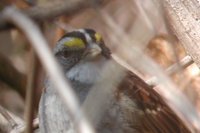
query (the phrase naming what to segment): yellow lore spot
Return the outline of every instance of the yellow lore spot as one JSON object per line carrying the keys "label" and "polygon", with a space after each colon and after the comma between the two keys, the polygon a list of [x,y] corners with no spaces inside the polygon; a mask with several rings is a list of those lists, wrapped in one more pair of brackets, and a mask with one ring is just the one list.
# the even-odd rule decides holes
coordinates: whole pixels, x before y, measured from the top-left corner
{"label": "yellow lore spot", "polygon": [[99,33],[95,33],[95,38],[97,42],[100,42],[102,38],[102,37]]}
{"label": "yellow lore spot", "polygon": [[82,48],[86,47],[85,46],[85,44],[82,39],[77,38],[73,38],[70,40],[65,42],[64,45],[68,47]]}

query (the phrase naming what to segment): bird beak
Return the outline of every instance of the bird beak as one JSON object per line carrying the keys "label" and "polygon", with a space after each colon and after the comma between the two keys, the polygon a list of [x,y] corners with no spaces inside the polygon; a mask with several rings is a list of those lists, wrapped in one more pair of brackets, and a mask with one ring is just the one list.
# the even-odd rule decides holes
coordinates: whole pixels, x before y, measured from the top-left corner
{"label": "bird beak", "polygon": [[93,59],[99,55],[101,54],[102,50],[97,44],[92,44],[88,46],[84,54],[87,59]]}

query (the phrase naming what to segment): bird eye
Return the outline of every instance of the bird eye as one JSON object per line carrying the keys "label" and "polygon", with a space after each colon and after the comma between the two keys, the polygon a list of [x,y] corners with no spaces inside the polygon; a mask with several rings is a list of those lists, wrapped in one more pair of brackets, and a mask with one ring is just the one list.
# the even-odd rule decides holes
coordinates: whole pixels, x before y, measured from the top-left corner
{"label": "bird eye", "polygon": [[63,52],[62,56],[66,58],[70,56],[71,54],[71,52],[70,51],[67,51]]}

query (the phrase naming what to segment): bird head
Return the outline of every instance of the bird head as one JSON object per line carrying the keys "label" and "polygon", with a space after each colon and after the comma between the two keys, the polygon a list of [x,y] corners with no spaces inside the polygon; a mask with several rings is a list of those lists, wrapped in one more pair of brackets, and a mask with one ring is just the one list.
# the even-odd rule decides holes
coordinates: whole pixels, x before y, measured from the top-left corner
{"label": "bird head", "polygon": [[65,69],[69,69],[73,66],[81,61],[84,62],[93,62],[98,60],[99,59],[103,58],[108,59],[111,57],[110,52],[110,51],[105,45],[103,39],[101,35],[95,31],[91,29],[81,29],[66,33],[57,43],[57,44],[54,50],[54,53],[58,60],[65,68]]}

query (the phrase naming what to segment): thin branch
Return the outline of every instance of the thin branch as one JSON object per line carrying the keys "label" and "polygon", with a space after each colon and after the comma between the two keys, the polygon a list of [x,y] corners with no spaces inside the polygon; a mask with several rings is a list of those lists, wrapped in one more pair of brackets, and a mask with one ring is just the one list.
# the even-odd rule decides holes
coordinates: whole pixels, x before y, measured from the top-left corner
{"label": "thin branch", "polygon": [[0,131],[12,133],[20,133],[16,130],[22,125],[24,125],[24,121],[10,112],[4,108],[0,106]]}
{"label": "thin branch", "polygon": [[10,115],[7,111],[7,110],[0,106],[0,114],[2,114],[6,120],[7,120],[9,125],[11,126],[9,127],[13,127],[13,128],[18,125],[16,122]]}
{"label": "thin branch", "polygon": [[166,69],[166,73],[170,75],[175,73],[180,70],[180,67],[183,69],[188,67],[189,66],[194,63],[191,57],[189,56],[185,56],[184,58],[179,61],[179,62],[172,65]]}
{"label": "thin branch", "polygon": [[[26,127],[24,123],[22,124],[18,124],[17,128],[12,129],[10,132],[11,133],[24,133],[26,129]],[[37,118],[33,120],[33,126],[32,124],[33,130],[37,130],[39,127],[39,118]]]}
{"label": "thin branch", "polygon": [[[175,73],[180,70],[180,67],[183,69],[188,67],[189,66],[194,63],[191,57],[190,56],[186,56],[178,62],[168,67],[165,71],[168,75],[171,75]],[[158,80],[155,76],[153,77],[152,77],[149,79],[145,81],[150,85],[157,85],[159,84]]]}
{"label": "thin branch", "polygon": [[36,58],[36,56],[32,48],[30,54],[29,74],[27,86],[26,99],[26,108],[25,112],[26,124],[27,125],[26,128],[26,133],[31,133],[33,132],[32,125],[33,125],[32,122],[34,115],[34,102],[35,104],[34,100],[36,89],[35,91],[36,87],[35,89],[37,83],[36,82],[36,72],[38,67],[36,66],[38,66],[38,62]]}
{"label": "thin branch", "polygon": [[[170,78],[163,74],[163,72],[159,66],[153,61],[149,58],[137,47],[140,43],[135,40],[134,41],[129,39],[129,35],[125,33],[107,13],[103,11],[99,11],[99,12],[102,17],[104,21],[116,36],[112,36],[111,34],[111,38],[114,42],[113,45],[114,52],[131,66],[151,75],[155,75],[158,77],[159,83],[163,85],[161,89],[156,89],[155,91],[162,96],[171,109],[175,112],[188,128],[192,131],[196,131],[196,130],[200,131],[200,119],[194,107],[180,91],[178,91],[177,86],[174,85],[170,79]],[[117,43],[122,43],[125,45],[119,45],[115,46],[114,44],[119,44]],[[132,47],[132,43],[137,44],[133,46]],[[182,103],[184,103],[184,107],[183,105]],[[168,89],[163,89],[166,88]]]}
{"label": "thin branch", "polygon": [[63,14],[66,15],[71,15],[81,11],[82,9],[87,8],[91,6],[92,6],[92,2],[97,2],[100,0],[91,0],[87,1],[81,0],[64,0],[60,1],[56,1],[47,3],[44,5],[40,6],[36,6],[30,9],[23,11],[23,13],[24,13],[30,17],[35,19],[36,20],[45,20],[49,19],[54,18]]}
{"label": "thin branch", "polygon": [[[86,114],[89,119],[93,124],[96,127],[100,121],[105,111],[109,108],[110,102],[111,101],[113,101],[114,97],[113,93],[115,92],[117,87],[122,79],[123,79],[125,75],[124,71],[124,67],[120,67],[122,66],[116,64],[116,62],[112,61],[110,61],[106,63],[99,77],[101,77],[94,86],[94,87],[91,88],[82,106]],[[91,107],[92,104],[92,109]]]}
{"label": "thin branch", "polygon": [[[33,20],[40,21],[45,21],[49,19],[53,19],[61,15],[73,15],[77,13],[78,13],[84,9],[91,7],[92,7],[93,4],[97,5],[101,5],[102,1],[100,0],[87,0],[89,1],[81,0],[61,0],[63,1],[58,1],[48,2],[47,4],[38,6],[35,6],[29,9],[23,10],[22,12],[33,19]],[[12,24],[9,24],[5,22],[5,21],[1,19],[0,22],[0,30],[7,29],[13,27]]]}
{"label": "thin branch", "polygon": [[141,4],[142,4],[142,1],[134,0],[133,1],[133,3],[135,3],[138,9],[138,11],[139,11],[141,16],[148,27],[152,32],[153,30],[154,35],[156,33],[156,29],[154,25],[152,24],[152,20],[151,22],[148,15],[144,10],[144,9]]}
{"label": "thin branch", "polygon": [[[31,43],[43,65],[49,76],[51,80],[54,84],[56,90],[60,96],[63,100],[63,101],[68,108],[70,115],[72,119],[76,124],[75,130],[76,129],[77,129],[83,133],[93,133],[94,131],[93,129],[86,118],[83,114],[79,107],[78,101],[73,90],[71,88],[69,84],[65,79],[63,73],[60,71],[62,70],[56,61],[56,60],[52,53],[51,53],[47,43],[39,29],[37,25],[34,23],[27,17],[19,11],[15,9],[11,8],[8,8],[3,11],[3,19],[12,23],[19,27],[24,33],[27,37],[28,39]],[[78,113],[78,118],[77,116]]]}

